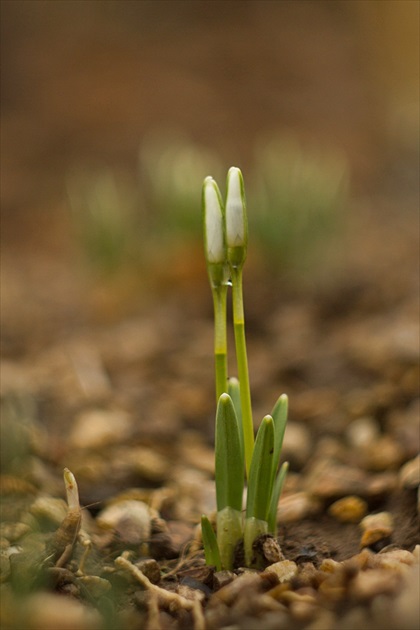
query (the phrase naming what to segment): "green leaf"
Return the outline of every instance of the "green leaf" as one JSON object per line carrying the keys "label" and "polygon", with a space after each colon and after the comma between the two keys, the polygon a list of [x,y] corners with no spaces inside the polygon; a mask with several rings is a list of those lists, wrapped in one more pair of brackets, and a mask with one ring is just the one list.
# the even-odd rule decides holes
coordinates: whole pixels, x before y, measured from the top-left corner
{"label": "green leaf", "polygon": [[277,531],[277,510],[278,504],[283,487],[287,474],[289,466],[289,462],[284,462],[280,468],[275,481],[272,493],[268,516],[268,529],[271,534],[276,535]]}
{"label": "green leaf", "polygon": [[228,381],[228,393],[232,400],[235,410],[238,423],[239,435],[240,440],[242,457],[244,458],[244,438],[242,424],[242,413],[240,393],[240,384],[238,379],[234,377],[230,377]]}
{"label": "green leaf", "polygon": [[272,417],[267,414],[263,419],[257,434],[250,470],[248,485],[248,491],[246,511],[246,518],[252,518],[265,521],[267,520],[272,491],[273,481],[272,473],[273,465],[274,443],[274,422]]}
{"label": "green leaf", "polygon": [[288,411],[288,398],[286,394],[282,394],[278,399],[271,413],[274,423],[274,443],[273,466],[273,479],[275,477],[279,463],[283,441],[286,427]]}
{"label": "green leaf", "polygon": [[207,516],[202,514],[201,521],[202,537],[205,555],[206,564],[210,566],[215,566],[217,571],[221,571],[221,563],[219,550],[216,535]]}
{"label": "green leaf", "polygon": [[229,506],[238,511],[242,511],[242,503],[244,479],[244,462],[239,434],[238,423],[232,399],[225,393],[220,396],[217,408],[216,417],[215,444],[215,472],[217,508],[218,512]]}

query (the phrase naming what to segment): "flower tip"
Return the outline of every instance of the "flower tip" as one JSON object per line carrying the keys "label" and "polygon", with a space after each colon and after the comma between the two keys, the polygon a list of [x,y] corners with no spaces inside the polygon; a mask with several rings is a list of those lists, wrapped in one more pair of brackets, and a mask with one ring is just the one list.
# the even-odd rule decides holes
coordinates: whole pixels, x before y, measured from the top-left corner
{"label": "flower tip", "polygon": [[231,167],[228,172],[227,181],[226,212],[226,225],[227,243],[229,248],[240,248],[233,256],[236,260],[230,259],[230,262],[236,266],[243,263],[245,259],[247,243],[247,231],[246,208],[244,186],[242,174],[239,168],[235,167]]}
{"label": "flower tip", "polygon": [[210,176],[205,178],[203,188],[203,199],[204,219],[205,241],[206,256],[208,264],[217,263],[215,264],[224,263],[226,258],[224,228],[223,225],[223,210],[221,196],[216,181]]}
{"label": "flower tip", "polygon": [[241,170],[237,167],[231,167],[228,172],[227,180],[228,194],[234,198],[236,197],[242,201],[243,197],[243,178]]}

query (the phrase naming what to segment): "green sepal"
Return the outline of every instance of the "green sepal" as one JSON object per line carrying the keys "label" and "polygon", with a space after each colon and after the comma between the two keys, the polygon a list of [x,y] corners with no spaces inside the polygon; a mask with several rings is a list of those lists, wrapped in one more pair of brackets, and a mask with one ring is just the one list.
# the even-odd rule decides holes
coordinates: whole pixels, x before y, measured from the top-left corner
{"label": "green sepal", "polygon": [[206,563],[207,565],[216,567],[217,572],[221,570],[221,563],[219,550],[216,535],[208,518],[206,515],[202,515],[201,520],[202,539],[203,543]]}
{"label": "green sepal", "polygon": [[245,263],[247,252],[247,248],[244,246],[236,246],[234,247],[228,247],[227,252],[227,256],[230,267],[241,269]]}
{"label": "green sepal", "polygon": [[268,529],[271,534],[275,536],[277,533],[277,509],[280,497],[284,484],[287,474],[289,466],[289,462],[284,462],[280,468],[274,483],[269,510],[268,517]]}
{"label": "green sepal", "polygon": [[246,518],[254,518],[258,520],[266,521],[268,517],[268,513],[270,504],[273,482],[272,472],[273,466],[274,442],[274,422],[272,416],[268,415],[263,418],[257,434],[253,455],[251,463],[248,484],[248,492],[246,510]]}
{"label": "green sepal", "polygon": [[242,503],[244,480],[244,462],[239,434],[239,427],[232,399],[225,393],[220,396],[217,407],[215,437],[215,472],[217,511],[219,512],[228,506],[240,512],[242,508]]}
{"label": "green sepal", "polygon": [[207,268],[211,289],[217,289],[224,286],[228,287],[230,273],[230,269],[227,263],[211,263],[207,262]]}

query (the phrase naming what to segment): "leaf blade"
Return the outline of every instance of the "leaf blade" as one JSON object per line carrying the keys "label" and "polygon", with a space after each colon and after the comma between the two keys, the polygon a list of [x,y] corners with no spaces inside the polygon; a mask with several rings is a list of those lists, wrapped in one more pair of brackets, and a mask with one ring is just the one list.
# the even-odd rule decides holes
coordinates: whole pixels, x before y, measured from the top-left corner
{"label": "leaf blade", "polygon": [[244,480],[244,463],[240,440],[238,423],[232,399],[225,393],[220,396],[217,408],[216,417],[215,446],[215,470],[217,510],[219,512],[228,506],[238,511],[242,511],[242,503]]}
{"label": "leaf blade", "polygon": [[246,511],[246,518],[255,518],[258,520],[267,520],[272,491],[273,479],[272,473],[273,465],[274,443],[274,425],[273,418],[268,415],[263,418],[257,434],[250,470]]}
{"label": "leaf blade", "polygon": [[272,493],[268,515],[268,530],[272,535],[276,535],[277,529],[277,509],[280,497],[284,484],[287,474],[289,466],[289,462],[284,462],[280,468],[275,480]]}
{"label": "leaf blade", "polygon": [[219,549],[217,541],[216,535],[207,516],[202,514],[201,521],[201,525],[202,537],[204,549],[206,564],[211,566],[215,566],[217,571],[221,571],[221,562]]}

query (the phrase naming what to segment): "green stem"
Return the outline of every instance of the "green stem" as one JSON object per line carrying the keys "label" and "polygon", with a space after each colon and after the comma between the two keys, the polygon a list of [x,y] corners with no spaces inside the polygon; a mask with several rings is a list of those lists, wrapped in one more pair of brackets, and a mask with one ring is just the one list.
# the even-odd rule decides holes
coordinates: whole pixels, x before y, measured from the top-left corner
{"label": "green stem", "polygon": [[227,332],[226,315],[227,293],[227,285],[222,285],[212,289],[214,310],[214,342],[215,364],[216,400],[217,402],[221,395],[227,392],[228,388],[227,346]]}
{"label": "green stem", "polygon": [[254,433],[252,416],[251,399],[246,346],[243,301],[242,278],[242,268],[231,267],[232,281],[233,317],[238,374],[240,386],[240,394],[242,413],[242,425],[243,429],[246,472],[248,478],[251,463],[254,445]]}

